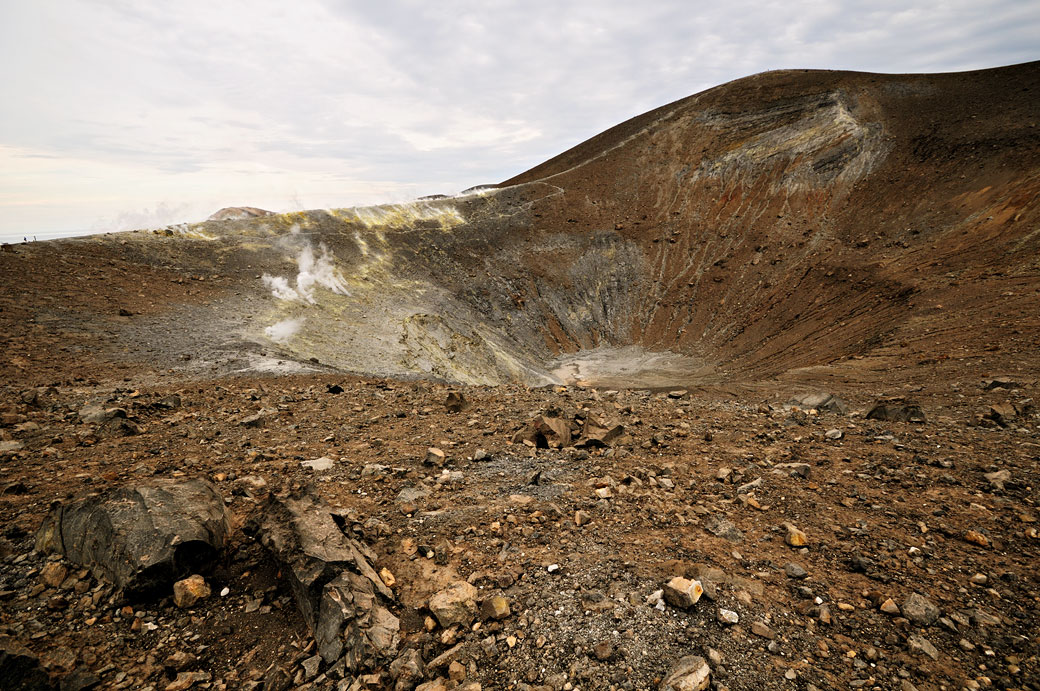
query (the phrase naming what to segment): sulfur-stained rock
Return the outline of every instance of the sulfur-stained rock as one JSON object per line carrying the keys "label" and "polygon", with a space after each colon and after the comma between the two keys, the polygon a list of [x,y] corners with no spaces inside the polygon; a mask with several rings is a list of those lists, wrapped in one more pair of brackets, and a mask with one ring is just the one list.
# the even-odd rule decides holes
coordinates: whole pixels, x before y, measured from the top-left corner
{"label": "sulfur-stained rock", "polygon": [[785,541],[787,545],[794,547],[803,547],[808,546],[809,542],[806,534],[791,523],[785,523],[786,532]]}
{"label": "sulfur-stained rock", "polygon": [[500,620],[509,617],[511,613],[508,599],[502,596],[493,596],[484,600],[481,604],[481,614],[484,619],[491,619]]}
{"label": "sulfur-stained rock", "polygon": [[157,479],[82,497],[67,505],[59,504],[51,510],[36,535],[37,550],[62,554],[71,562],[91,569],[95,576],[113,583],[132,599],[166,594],[174,581],[191,573],[208,571],[226,545],[230,529],[230,520],[222,498],[211,483],[202,479],[180,480]]}
{"label": "sulfur-stained rock", "polygon": [[185,579],[175,582],[173,586],[173,597],[175,605],[180,608],[190,608],[200,600],[210,596],[211,590],[209,586],[201,575],[195,574]]}

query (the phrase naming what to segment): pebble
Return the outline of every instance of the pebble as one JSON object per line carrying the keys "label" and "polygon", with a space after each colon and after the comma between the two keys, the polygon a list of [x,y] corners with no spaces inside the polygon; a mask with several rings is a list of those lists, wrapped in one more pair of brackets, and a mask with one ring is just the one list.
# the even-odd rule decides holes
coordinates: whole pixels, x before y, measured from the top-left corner
{"label": "pebble", "polygon": [[842,439],[844,435],[843,431],[839,429],[834,428],[829,430],[825,433],[825,437],[830,440],[838,440]]}
{"label": "pebble", "polygon": [[758,636],[772,640],[775,638],[775,632],[767,625],[761,621],[756,621],[752,623],[751,628],[752,633]]}
{"label": "pebble", "polygon": [[719,608],[717,615],[718,622],[728,625],[738,624],[739,620],[739,615],[734,611],[722,608]]}
{"label": "pebble", "polygon": [[790,523],[785,523],[784,526],[787,531],[785,538],[785,543],[790,546],[795,547],[803,547],[808,546],[808,539],[805,533],[792,524]]}
{"label": "pebble", "polygon": [[897,604],[891,598],[887,598],[880,606],[880,610],[888,615],[897,616],[901,613]]}
{"label": "pebble", "polygon": [[808,575],[808,571],[798,563],[790,562],[785,565],[784,570],[787,576],[794,579],[805,579]]}

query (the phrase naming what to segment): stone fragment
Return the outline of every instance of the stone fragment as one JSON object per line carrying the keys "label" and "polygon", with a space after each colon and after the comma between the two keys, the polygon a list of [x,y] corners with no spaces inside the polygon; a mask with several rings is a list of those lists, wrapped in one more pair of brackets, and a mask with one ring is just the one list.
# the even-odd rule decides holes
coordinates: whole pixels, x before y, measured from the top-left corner
{"label": "stone fragment", "polygon": [[277,414],[272,410],[264,409],[252,415],[243,418],[239,420],[239,425],[249,428],[256,428],[263,427],[268,417]]}
{"label": "stone fragment", "polygon": [[688,656],[681,659],[676,663],[662,681],[658,688],[662,691],[703,691],[709,687],[710,682],[711,670],[708,664],[701,656]]}
{"label": "stone fragment", "polygon": [[793,399],[792,403],[806,410],[810,410],[814,409],[821,413],[826,412],[845,415],[848,411],[848,406],[843,400],[825,392],[818,392],[804,395]]}
{"label": "stone fragment", "polygon": [[473,621],[477,614],[476,600],[478,595],[478,590],[472,585],[464,581],[457,581],[450,586],[438,592],[430,598],[428,606],[440,625],[446,628],[455,624],[467,625]]}
{"label": "stone fragment", "polygon": [[989,545],[989,541],[987,537],[979,531],[973,530],[968,530],[964,535],[964,540],[970,543],[985,547]]}
{"label": "stone fragment", "polygon": [[722,608],[720,608],[717,614],[717,618],[720,623],[727,625],[737,624],[739,621],[739,615],[734,611]]}
{"label": "stone fragment", "polygon": [[614,657],[614,646],[608,641],[604,640],[599,642],[594,645],[591,652],[596,659],[600,661],[607,661]]}
{"label": "stone fragment", "polygon": [[806,463],[780,463],[773,466],[774,471],[794,477],[807,478],[811,475],[811,466]]}
{"label": "stone fragment", "polygon": [[995,376],[997,377],[988,378],[981,380],[981,387],[986,391],[991,391],[999,388],[1008,389],[1022,388],[1022,384],[1010,377],[1006,376]]}
{"label": "stone fragment", "polygon": [[410,689],[423,679],[425,668],[422,657],[419,651],[414,649],[408,649],[401,653],[389,666],[390,675],[396,682],[395,689]]}
{"label": "stone fragment", "polygon": [[579,527],[590,523],[592,519],[590,514],[585,511],[579,510],[575,512],[574,521],[575,525]]}
{"label": "stone fragment", "polygon": [[926,597],[916,592],[908,596],[903,602],[901,608],[902,614],[913,623],[923,626],[929,626],[936,622],[941,614],[940,609]]}
{"label": "stone fragment", "polygon": [[445,453],[440,449],[436,447],[428,447],[424,461],[424,464],[428,466],[440,467],[444,465],[446,460]]}
{"label": "stone fragment", "polygon": [[185,691],[196,684],[210,681],[212,677],[209,672],[201,671],[191,671],[189,672],[179,672],[174,680],[164,687],[165,691]]}
{"label": "stone fragment", "polygon": [[989,483],[992,489],[999,491],[1004,491],[1005,487],[1005,484],[1011,482],[1011,474],[1006,468],[998,471],[987,473],[984,476]]}
{"label": "stone fragment", "polygon": [[307,681],[314,678],[319,672],[322,659],[320,655],[315,655],[303,660],[301,664],[304,674],[304,680]]}
{"label": "stone fragment", "polygon": [[201,479],[183,480],[156,479],[85,496],[70,503],[56,505],[44,520],[36,536],[36,548],[41,551],[61,554],[75,564],[87,567],[98,577],[113,583],[130,599],[167,594],[174,581],[191,573],[208,571],[226,545],[230,531],[230,519],[221,496],[210,482]]}
{"label": "stone fragment", "polygon": [[927,639],[922,636],[914,634],[908,637],[908,647],[912,652],[925,654],[933,660],[938,660],[939,654],[936,648]]}
{"label": "stone fragment", "polygon": [[452,413],[459,413],[468,407],[469,403],[461,392],[455,391],[450,391],[447,395],[444,404],[446,411]]}
{"label": "stone fragment", "polygon": [[756,621],[752,623],[751,628],[752,633],[758,636],[771,640],[775,638],[775,632],[767,625],[761,621]]}
{"label": "stone fragment", "polygon": [[609,420],[599,415],[589,414],[585,419],[581,435],[574,445],[581,448],[588,447],[606,447],[611,445],[624,434],[625,427],[615,420]]}
{"label": "stone fragment", "polygon": [[788,562],[784,568],[785,574],[789,577],[795,579],[805,579],[808,575],[807,570],[800,564],[793,562]]}
{"label": "stone fragment", "polygon": [[481,616],[485,619],[490,619],[501,620],[509,617],[511,613],[508,599],[502,596],[496,595],[484,600],[481,605]]}
{"label": "stone fragment", "polygon": [[922,423],[926,421],[925,415],[919,405],[902,398],[893,398],[877,402],[866,415],[867,419],[883,421],[892,421]]}
{"label": "stone fragment", "polygon": [[839,440],[844,437],[844,433],[841,429],[833,428],[825,431],[825,437],[830,440]]}
{"label": "stone fragment", "polygon": [[689,580],[680,576],[676,576],[663,586],[663,596],[666,602],[674,607],[685,609],[691,607],[698,602],[703,592],[703,587],[699,580]]}
{"label": "stone fragment", "polygon": [[200,600],[210,596],[211,590],[209,586],[201,575],[195,574],[185,579],[175,582],[173,586],[173,597],[175,605],[180,608],[190,608]]}
{"label": "stone fragment", "polygon": [[897,604],[890,597],[882,602],[879,608],[882,612],[891,616],[899,616],[901,612]]}
{"label": "stone fragment", "polygon": [[570,425],[562,418],[539,415],[534,418],[523,428],[516,433],[511,440],[515,443],[521,443],[526,442],[537,448],[563,448],[571,445],[571,436]]}
{"label": "stone fragment", "polygon": [[466,668],[462,663],[457,660],[453,660],[448,666],[448,679],[455,682],[461,682],[466,678],[467,672]]}
{"label": "stone fragment", "polygon": [[785,543],[790,546],[795,547],[803,547],[808,546],[809,543],[806,534],[791,523],[783,523],[786,530]]}
{"label": "stone fragment", "polygon": [[335,465],[335,460],[329,457],[325,456],[300,462],[301,467],[312,470],[316,472],[324,472],[333,469]]}
{"label": "stone fragment", "polygon": [[705,521],[705,529],[713,534],[736,544],[742,542],[744,538],[743,533],[730,521],[720,514],[715,514],[708,517]]}
{"label": "stone fragment", "polygon": [[68,569],[60,562],[52,562],[47,563],[41,570],[40,575],[41,582],[46,586],[52,588],[58,588],[64,581],[68,573]]}
{"label": "stone fragment", "polygon": [[371,566],[368,548],[343,532],[336,522],[332,508],[312,494],[304,493],[282,498],[272,495],[255,513],[246,526],[246,531],[254,535],[273,557],[288,580],[303,618],[314,633],[320,655],[330,664],[342,655],[350,672],[356,673],[394,659],[399,641],[399,622],[382,603],[394,601],[394,595]]}

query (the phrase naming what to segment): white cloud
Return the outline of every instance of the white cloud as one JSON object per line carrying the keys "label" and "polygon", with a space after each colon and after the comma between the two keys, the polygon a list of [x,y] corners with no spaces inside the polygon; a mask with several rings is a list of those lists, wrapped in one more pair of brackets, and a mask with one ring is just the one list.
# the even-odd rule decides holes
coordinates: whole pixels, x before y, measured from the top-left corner
{"label": "white cloud", "polygon": [[0,113],[0,234],[40,229],[85,229],[164,204],[194,221],[225,205],[247,204],[275,210],[391,201],[505,179],[624,119],[719,83],[768,69],[797,67],[899,72],[971,69],[1037,59],[1040,5],[1019,0],[914,0],[691,3],[679,0],[633,3],[627,0],[517,1],[458,0],[363,3],[329,0],[142,3],[125,0],[42,0],[7,4],[0,11],[0,89],[8,96]]}

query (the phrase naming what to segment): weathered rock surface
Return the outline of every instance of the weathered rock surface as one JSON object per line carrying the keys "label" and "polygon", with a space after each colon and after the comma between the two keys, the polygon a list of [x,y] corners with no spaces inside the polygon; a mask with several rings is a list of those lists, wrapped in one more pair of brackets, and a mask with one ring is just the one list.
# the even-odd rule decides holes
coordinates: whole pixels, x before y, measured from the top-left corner
{"label": "weathered rock surface", "polygon": [[252,518],[247,528],[274,557],[288,578],[301,614],[315,635],[321,656],[328,662],[335,661],[342,653],[349,668],[354,672],[367,668],[382,660],[389,661],[395,656],[398,642],[399,622],[382,603],[394,601],[393,593],[382,581],[371,565],[367,547],[344,533],[334,518],[333,510],[324,501],[310,493],[286,497],[271,496]]}
{"label": "weathered rock surface", "polygon": [[478,590],[468,582],[459,581],[440,591],[430,598],[429,608],[441,626],[446,627],[456,624],[467,624],[476,618]]}
{"label": "weathered rock surface", "polygon": [[202,479],[149,480],[55,506],[44,520],[37,534],[36,547],[41,551],[61,554],[73,563],[87,567],[98,577],[113,583],[130,599],[168,593],[173,581],[191,573],[208,571],[226,545],[230,530],[230,520],[222,498],[211,483]]}

